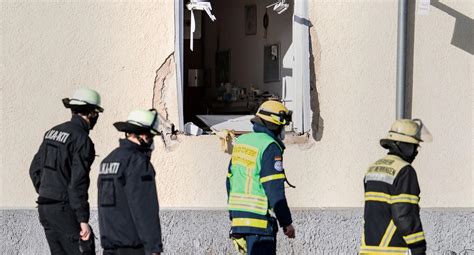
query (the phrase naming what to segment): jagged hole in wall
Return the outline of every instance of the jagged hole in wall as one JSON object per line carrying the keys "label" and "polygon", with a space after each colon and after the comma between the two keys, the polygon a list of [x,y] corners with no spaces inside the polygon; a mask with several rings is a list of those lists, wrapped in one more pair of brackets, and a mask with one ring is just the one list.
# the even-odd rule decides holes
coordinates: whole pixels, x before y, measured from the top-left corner
{"label": "jagged hole in wall", "polygon": [[[204,13],[195,17],[196,30],[194,34],[193,50],[190,49],[189,30],[191,23],[189,11],[185,8],[184,12],[183,65],[183,104],[184,122],[192,122],[205,130],[209,130],[209,125],[199,115],[220,115],[237,116],[254,114],[261,103],[270,98],[281,100],[285,100],[286,93],[285,80],[291,78],[292,72],[291,68],[284,68],[283,59],[287,54],[293,54],[289,50],[292,43],[292,18],[293,10],[292,6],[285,12],[281,14],[266,9],[267,2],[259,1],[248,3],[236,0],[211,0],[212,13],[217,18],[214,22]],[[265,13],[267,13],[268,26],[265,30],[263,26]]]}
{"label": "jagged hole in wall", "polygon": [[[225,115],[231,119],[245,115],[253,115],[261,103],[270,98],[284,101],[290,109],[294,108],[297,96],[292,82],[294,55],[292,51],[293,42],[294,14],[293,5],[281,15],[266,9],[266,4],[262,2],[251,4],[235,0],[211,0],[212,12],[218,19],[213,22],[205,15],[194,15],[196,30],[193,36],[193,50],[190,49],[190,31],[191,19],[190,14],[185,5],[183,11],[184,37],[182,37],[183,50],[180,54],[183,66],[181,83],[183,90],[181,107],[184,123],[192,122],[206,131],[210,131],[210,125],[199,116]],[[311,77],[311,109],[314,113],[310,130],[300,135],[290,134],[285,142],[297,144],[306,144],[322,139],[322,119],[319,112],[318,94],[316,88],[315,70],[319,65],[319,43],[315,53],[310,52],[312,58],[310,63]],[[154,103],[168,126],[172,123],[179,123],[169,120],[169,106],[161,101],[169,100],[167,94],[167,81],[176,77],[173,68],[175,55],[171,54],[158,70],[155,85]],[[273,66],[271,79],[266,79],[266,74],[266,66]],[[239,9],[242,15],[229,15]],[[274,65],[264,65],[270,61]],[[310,50],[312,43],[310,38],[309,45]],[[252,125],[248,123],[250,131]]]}

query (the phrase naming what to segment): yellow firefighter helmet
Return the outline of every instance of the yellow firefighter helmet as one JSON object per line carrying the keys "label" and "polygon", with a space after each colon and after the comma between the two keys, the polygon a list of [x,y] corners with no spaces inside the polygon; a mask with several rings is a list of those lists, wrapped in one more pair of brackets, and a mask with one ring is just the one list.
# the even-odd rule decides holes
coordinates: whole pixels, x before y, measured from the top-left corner
{"label": "yellow firefighter helmet", "polygon": [[289,124],[292,120],[292,111],[288,110],[288,108],[280,102],[272,100],[270,100],[261,104],[258,110],[257,111],[256,116],[257,116],[263,120],[277,125],[289,125]]}
{"label": "yellow firefighter helmet", "polygon": [[416,144],[418,144],[421,142],[432,142],[432,137],[430,133],[426,127],[420,119],[412,119],[414,120],[406,119],[400,119],[395,121],[392,125],[390,130],[387,136],[383,139],[402,142]]}

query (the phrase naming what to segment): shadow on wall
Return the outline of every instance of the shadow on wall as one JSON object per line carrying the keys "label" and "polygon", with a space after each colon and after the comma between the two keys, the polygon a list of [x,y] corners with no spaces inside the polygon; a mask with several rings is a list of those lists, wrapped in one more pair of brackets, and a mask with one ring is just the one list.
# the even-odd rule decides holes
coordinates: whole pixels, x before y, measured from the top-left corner
{"label": "shadow on wall", "polygon": [[[310,103],[311,109],[313,113],[311,126],[312,130],[312,136],[315,141],[319,141],[322,139],[324,127],[324,121],[321,115],[320,106],[319,95],[316,84],[317,82],[317,76],[320,64],[321,56],[320,45],[319,41],[317,37],[316,31],[313,33],[315,37],[313,43],[313,37],[310,28],[309,32],[310,68]],[[309,26],[312,27],[312,25]],[[316,52],[313,51],[316,50]]]}
{"label": "shadow on wall", "polygon": [[455,25],[453,35],[451,40],[451,44],[467,52],[472,55],[474,54],[474,20],[471,18],[455,10],[443,3],[439,2],[439,0],[432,0],[431,5],[436,8],[445,12],[455,18]]}
{"label": "shadow on wall", "polygon": [[[406,95],[405,108],[405,118],[412,118],[413,87],[414,52],[415,28],[416,6],[416,1],[408,1],[407,30],[406,46],[407,46],[406,58],[405,97]],[[436,0],[432,0],[431,5],[439,9],[456,18],[454,31],[452,37],[451,44],[471,54],[474,54],[474,23],[473,19]]]}

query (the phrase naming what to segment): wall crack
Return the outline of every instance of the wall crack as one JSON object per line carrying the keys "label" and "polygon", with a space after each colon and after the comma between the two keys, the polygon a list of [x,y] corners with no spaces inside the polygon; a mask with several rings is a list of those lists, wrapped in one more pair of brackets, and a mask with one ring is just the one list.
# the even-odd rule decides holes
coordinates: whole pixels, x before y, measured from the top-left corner
{"label": "wall crack", "polygon": [[177,144],[175,130],[175,123],[178,123],[179,119],[178,112],[178,100],[176,81],[175,63],[174,52],[171,52],[157,70],[153,88],[152,103],[152,107],[156,109],[159,115],[161,123],[160,130],[162,133],[162,137],[166,150],[171,150],[172,145]]}

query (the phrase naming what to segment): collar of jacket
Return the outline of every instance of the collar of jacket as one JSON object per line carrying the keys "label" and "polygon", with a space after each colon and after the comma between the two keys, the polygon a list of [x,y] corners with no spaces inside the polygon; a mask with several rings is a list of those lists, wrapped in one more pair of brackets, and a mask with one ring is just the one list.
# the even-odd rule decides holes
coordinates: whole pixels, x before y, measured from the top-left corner
{"label": "collar of jacket", "polygon": [[80,116],[76,114],[73,114],[71,119],[71,123],[81,128],[89,134],[90,128],[89,129],[89,124]]}
{"label": "collar of jacket", "polygon": [[150,151],[149,149],[144,148],[137,144],[125,138],[119,140],[120,147],[123,148],[140,151],[141,152],[146,153]]}
{"label": "collar of jacket", "polygon": [[410,158],[401,154],[401,153],[392,152],[388,152],[387,155],[393,155],[398,157],[404,161],[406,161],[406,162],[411,164],[411,162],[412,164],[415,158]]}
{"label": "collar of jacket", "polygon": [[285,149],[285,145],[284,144],[281,140],[281,139],[276,136],[273,132],[264,126],[258,123],[254,123],[254,124],[253,128],[254,132],[258,132],[265,133],[271,136],[280,146],[283,150]]}

